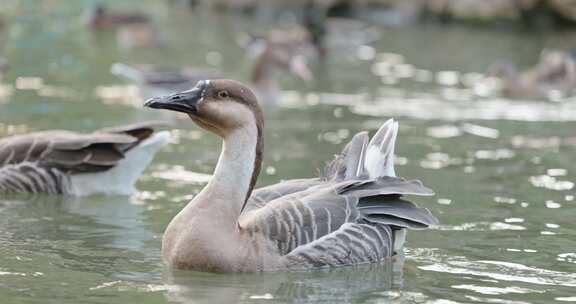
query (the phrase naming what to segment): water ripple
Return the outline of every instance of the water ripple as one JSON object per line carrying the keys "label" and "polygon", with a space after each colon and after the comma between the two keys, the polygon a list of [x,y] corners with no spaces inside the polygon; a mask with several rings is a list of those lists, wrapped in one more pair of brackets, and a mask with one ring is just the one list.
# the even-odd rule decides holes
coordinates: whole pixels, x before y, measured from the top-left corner
{"label": "water ripple", "polygon": [[576,287],[576,273],[571,273],[555,271],[526,266],[521,264],[508,262],[484,260],[474,261],[468,261],[451,257],[450,260],[446,260],[441,263],[435,263],[418,267],[423,270],[463,275],[469,275],[489,278],[501,281],[531,283],[529,284],[559,286],[572,287]]}

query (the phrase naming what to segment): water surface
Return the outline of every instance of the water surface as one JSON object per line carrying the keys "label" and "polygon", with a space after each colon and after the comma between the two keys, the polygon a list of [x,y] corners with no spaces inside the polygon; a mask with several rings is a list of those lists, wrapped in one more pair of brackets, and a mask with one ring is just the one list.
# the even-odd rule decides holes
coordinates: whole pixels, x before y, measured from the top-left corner
{"label": "water surface", "polygon": [[[574,222],[576,207],[574,184],[576,137],[575,101],[512,100],[478,96],[460,84],[464,76],[482,72],[494,60],[507,57],[523,67],[533,63],[542,47],[568,47],[576,41],[572,32],[532,34],[509,31],[486,31],[475,28],[412,27],[382,29],[377,43],[334,54],[325,67],[317,66],[317,81],[306,84],[282,75],[277,75],[286,91],[281,107],[267,110],[266,155],[259,186],[285,179],[312,176],[359,130],[374,130],[391,115],[400,120],[397,171],[400,176],[420,179],[438,193],[435,197],[413,199],[437,215],[442,224],[431,230],[410,232],[405,254],[386,264],[353,267],[317,272],[222,275],[181,271],[169,275],[160,262],[161,235],[168,222],[205,183],[217,159],[220,142],[185,119],[174,120],[176,143],[163,150],[138,184],[140,192],[133,197],[98,196],[89,198],[33,197],[0,198],[0,297],[3,303],[263,303],[553,303],[576,302],[576,244]],[[126,1],[152,14],[164,42],[161,48],[129,50],[117,46],[114,31],[93,33],[82,27],[82,7],[88,1],[7,1],[0,3],[0,9],[11,25],[0,33],[0,49],[12,66],[0,90],[0,136],[50,128],[83,130],[150,119],[167,118],[158,112],[141,109],[135,90],[108,72],[111,63],[122,61],[173,65],[186,64],[221,70],[227,77],[247,81],[251,60],[236,43],[237,31],[258,31],[271,25],[239,16],[190,12],[153,1]],[[383,66],[392,64],[397,67],[390,73]]]}

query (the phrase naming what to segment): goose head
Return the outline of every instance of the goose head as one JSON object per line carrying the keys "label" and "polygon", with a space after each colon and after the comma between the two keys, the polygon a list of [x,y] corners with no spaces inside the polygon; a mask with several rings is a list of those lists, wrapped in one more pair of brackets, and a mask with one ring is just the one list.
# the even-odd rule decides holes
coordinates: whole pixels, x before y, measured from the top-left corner
{"label": "goose head", "polygon": [[233,131],[244,128],[249,128],[255,126],[260,134],[263,123],[262,113],[254,93],[246,86],[236,81],[223,79],[217,80],[204,80],[200,81],[192,88],[186,91],[166,96],[152,98],[146,101],[145,106],[156,109],[165,109],[185,113],[198,125],[203,128],[224,138]]}

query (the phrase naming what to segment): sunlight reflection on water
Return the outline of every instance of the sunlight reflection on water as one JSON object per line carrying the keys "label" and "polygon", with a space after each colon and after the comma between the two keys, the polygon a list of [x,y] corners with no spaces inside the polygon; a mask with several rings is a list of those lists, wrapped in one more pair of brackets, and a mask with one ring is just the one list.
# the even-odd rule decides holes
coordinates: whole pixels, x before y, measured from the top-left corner
{"label": "sunlight reflection on water", "polygon": [[502,99],[486,100],[462,103],[456,103],[444,101],[437,99],[409,99],[387,98],[379,98],[375,103],[369,104],[355,104],[351,106],[354,113],[370,116],[379,116],[392,115],[405,116],[418,119],[458,121],[463,120],[506,120],[539,122],[548,121],[576,121],[576,101],[567,101],[559,104],[543,102],[530,102],[514,101]]}

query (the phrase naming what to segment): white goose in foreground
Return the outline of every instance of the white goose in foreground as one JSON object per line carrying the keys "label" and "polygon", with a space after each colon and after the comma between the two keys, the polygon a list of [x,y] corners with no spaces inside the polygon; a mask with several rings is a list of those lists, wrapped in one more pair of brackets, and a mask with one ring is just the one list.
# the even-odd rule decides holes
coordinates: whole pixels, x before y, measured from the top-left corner
{"label": "white goose in foreground", "polygon": [[170,136],[168,131],[155,132],[151,122],[98,130],[94,133],[84,134],[61,130],[44,131],[7,137],[0,140],[0,194],[17,193],[36,193],[61,194],[75,196],[83,196],[97,194],[130,194],[135,191],[134,184],[160,148],[168,143]]}
{"label": "white goose in foreground", "polygon": [[407,181],[395,176],[393,162],[394,144],[399,124],[391,120],[387,121],[370,140],[366,132],[358,133],[335,160],[330,163],[325,177],[291,180],[253,191],[260,169],[263,151],[263,117],[254,95],[246,86],[232,80],[211,80],[200,82],[192,89],[169,96],[150,99],[146,103],[147,107],[184,112],[199,126],[223,138],[223,149],[211,181],[191,202],[172,219],[164,234],[162,253],[164,261],[171,267],[216,272],[248,272],[305,269],[382,261],[402,249],[405,228],[423,229],[438,222],[428,210],[402,199],[402,195],[433,195],[432,191],[417,181]]}

